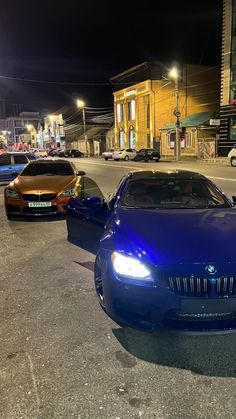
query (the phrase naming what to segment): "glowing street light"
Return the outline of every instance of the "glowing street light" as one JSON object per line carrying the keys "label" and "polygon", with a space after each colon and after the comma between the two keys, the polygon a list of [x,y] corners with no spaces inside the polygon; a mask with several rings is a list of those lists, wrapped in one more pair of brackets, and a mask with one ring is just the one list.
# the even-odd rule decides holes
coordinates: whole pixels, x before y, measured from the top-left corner
{"label": "glowing street light", "polygon": [[175,90],[176,106],[173,113],[175,115],[176,119],[176,134],[175,149],[176,161],[179,161],[180,155],[180,138],[179,131],[180,127],[180,123],[179,98],[179,88],[178,84],[179,74],[178,69],[175,67],[174,67],[170,70],[169,74],[169,78],[174,80],[175,84]]}
{"label": "glowing street light", "polygon": [[86,132],[86,127],[85,110],[85,102],[83,100],[79,99],[77,99],[76,102],[76,104],[78,108],[82,109],[83,121],[84,135],[86,150],[87,157],[88,155],[88,144]]}

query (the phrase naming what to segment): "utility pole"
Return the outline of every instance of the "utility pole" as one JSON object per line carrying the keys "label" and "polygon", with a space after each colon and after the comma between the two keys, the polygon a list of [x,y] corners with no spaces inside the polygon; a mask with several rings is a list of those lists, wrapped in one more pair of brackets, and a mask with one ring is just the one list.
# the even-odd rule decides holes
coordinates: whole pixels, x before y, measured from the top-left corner
{"label": "utility pole", "polygon": [[175,82],[175,93],[176,105],[173,114],[175,115],[176,119],[176,130],[175,149],[175,153],[176,161],[178,162],[180,158],[180,120],[179,101],[179,89],[178,80],[179,76],[177,68],[173,67],[171,71],[169,73],[169,77],[173,79]]}
{"label": "utility pole", "polygon": [[78,108],[81,109],[82,109],[83,127],[84,131],[84,136],[86,152],[87,156],[89,156],[88,143],[88,141],[86,133],[86,126],[85,109],[85,102],[83,100],[79,99],[77,99],[76,103]]}
{"label": "utility pole", "polygon": [[87,157],[89,155],[88,144],[88,142],[86,132],[86,126],[85,111],[85,107],[82,108],[83,119],[84,135],[86,150]]}
{"label": "utility pole", "polygon": [[176,77],[175,80],[175,93],[176,103],[176,107],[173,113],[176,117],[176,139],[175,146],[176,161],[178,162],[180,158],[180,123],[179,100],[179,94],[178,81],[178,77]]}

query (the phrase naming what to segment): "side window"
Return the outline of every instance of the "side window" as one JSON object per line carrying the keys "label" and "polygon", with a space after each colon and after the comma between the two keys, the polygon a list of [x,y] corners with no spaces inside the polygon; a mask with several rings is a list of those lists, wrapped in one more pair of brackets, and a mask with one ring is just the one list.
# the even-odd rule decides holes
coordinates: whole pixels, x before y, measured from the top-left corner
{"label": "side window", "polygon": [[0,158],[0,166],[9,165],[11,164],[11,156],[9,155],[2,155]]}
{"label": "side window", "polygon": [[14,155],[14,158],[15,164],[27,164],[28,162],[27,157],[24,155]]}
{"label": "side window", "polygon": [[83,199],[91,197],[99,197],[102,199],[104,198],[103,194],[97,184],[91,178],[84,176],[81,179],[81,198]]}

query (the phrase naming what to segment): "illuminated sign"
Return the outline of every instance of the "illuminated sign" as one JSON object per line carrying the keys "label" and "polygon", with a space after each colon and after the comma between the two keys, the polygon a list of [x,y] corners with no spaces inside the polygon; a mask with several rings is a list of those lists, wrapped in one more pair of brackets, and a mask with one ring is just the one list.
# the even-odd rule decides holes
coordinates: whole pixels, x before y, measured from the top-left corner
{"label": "illuminated sign", "polygon": [[137,92],[136,88],[135,90],[134,88],[133,90],[131,90],[125,93],[125,97],[132,96],[130,95],[135,95]]}

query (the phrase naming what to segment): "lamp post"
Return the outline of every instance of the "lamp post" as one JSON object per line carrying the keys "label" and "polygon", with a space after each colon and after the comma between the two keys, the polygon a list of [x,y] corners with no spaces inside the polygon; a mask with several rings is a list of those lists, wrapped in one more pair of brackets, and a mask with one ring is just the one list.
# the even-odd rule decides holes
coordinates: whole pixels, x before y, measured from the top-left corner
{"label": "lamp post", "polygon": [[82,109],[83,124],[84,134],[85,144],[87,157],[89,155],[88,148],[88,142],[86,132],[86,127],[85,110],[85,102],[82,100],[78,99],[76,102],[78,108]]}
{"label": "lamp post", "polygon": [[181,116],[179,109],[179,87],[178,82],[179,76],[178,71],[176,67],[173,67],[169,73],[169,77],[174,80],[175,84],[175,93],[176,103],[175,108],[173,112],[176,118],[176,130],[175,149],[175,153],[176,161],[178,162],[180,158],[180,114]]}

